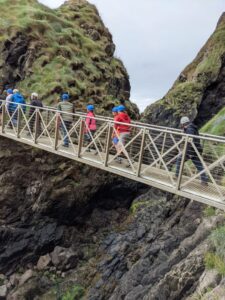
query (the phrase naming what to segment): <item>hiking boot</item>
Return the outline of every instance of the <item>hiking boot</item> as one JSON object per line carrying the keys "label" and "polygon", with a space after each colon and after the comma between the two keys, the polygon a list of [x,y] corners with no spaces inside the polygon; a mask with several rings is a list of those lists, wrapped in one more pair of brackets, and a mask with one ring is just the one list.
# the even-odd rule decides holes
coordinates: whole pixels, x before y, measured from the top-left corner
{"label": "hiking boot", "polygon": [[173,174],[173,178],[176,182],[178,180],[178,176],[175,174],[174,176]]}
{"label": "hiking boot", "polygon": [[204,186],[208,186],[208,182],[206,181],[201,181],[201,185]]}
{"label": "hiking boot", "polygon": [[131,165],[132,163],[133,165],[135,161],[133,159],[132,161],[131,159],[131,164],[130,163],[129,160],[125,167],[127,168],[131,168]]}
{"label": "hiking boot", "polygon": [[116,157],[115,159],[115,163],[116,162],[120,164],[122,163],[122,158],[120,157]]}
{"label": "hiking boot", "polygon": [[67,144],[63,144],[63,147],[69,148],[69,145]]}

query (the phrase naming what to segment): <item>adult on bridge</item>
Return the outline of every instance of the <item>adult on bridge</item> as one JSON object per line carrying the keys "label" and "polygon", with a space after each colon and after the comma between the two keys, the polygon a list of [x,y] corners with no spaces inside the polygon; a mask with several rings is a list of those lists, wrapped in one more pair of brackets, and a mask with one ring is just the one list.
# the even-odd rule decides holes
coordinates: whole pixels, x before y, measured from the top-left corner
{"label": "adult on bridge", "polygon": [[[85,113],[74,113],[66,110],[69,103],[68,98],[59,104],[58,109],[46,107],[41,108],[17,103],[14,113],[18,116],[17,126],[10,127],[14,115],[12,115],[4,102],[0,104],[2,111],[2,125],[0,129],[0,135],[30,145],[101,169],[119,175],[138,181],[174,194],[225,209],[225,138],[216,136],[198,133],[190,122],[184,122],[183,132],[179,130],[160,126],[140,123],[120,120],[102,116],[92,116],[88,118],[96,120],[96,132],[90,135],[90,140],[85,142],[84,133],[87,128],[86,117]],[[41,132],[38,131],[38,125],[34,129],[34,135],[30,125],[31,117],[27,111],[34,107],[35,121],[40,120]],[[113,135],[120,139],[120,151],[116,150],[113,144]],[[115,163],[121,152],[124,154],[129,165],[127,168],[127,162]],[[122,134],[126,131],[126,139]],[[175,175],[179,175],[177,179],[173,179]],[[89,150],[95,148],[95,153]],[[199,146],[204,143],[204,148]],[[25,113],[23,107],[27,108]],[[26,132],[30,132],[29,137]],[[202,186],[202,182],[207,183]],[[60,131],[59,122],[61,127]]]}
{"label": "adult on bridge", "polygon": [[[193,136],[197,136],[193,138],[193,142],[198,152],[202,155],[203,151],[203,149],[199,138],[199,134],[197,126],[192,123],[188,117],[184,116],[183,118],[182,116],[180,123],[184,133]],[[190,159],[193,163],[198,171],[199,172],[201,173],[200,178],[201,176],[201,183],[204,187],[204,185],[208,185],[208,178],[204,171],[202,172],[204,169],[202,164],[194,148],[188,143],[187,145],[186,152],[184,159],[185,161]],[[175,178],[177,179],[179,175],[181,163],[183,156],[182,154],[178,156],[176,164],[176,169]]]}

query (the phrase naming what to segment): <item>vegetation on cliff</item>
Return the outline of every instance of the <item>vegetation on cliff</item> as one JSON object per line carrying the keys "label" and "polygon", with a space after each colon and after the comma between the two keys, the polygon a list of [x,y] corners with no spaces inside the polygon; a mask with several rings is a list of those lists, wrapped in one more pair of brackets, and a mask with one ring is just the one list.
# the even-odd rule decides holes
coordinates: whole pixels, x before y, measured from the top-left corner
{"label": "vegetation on cliff", "polygon": [[220,110],[219,113],[214,116],[208,123],[204,125],[201,131],[205,133],[209,133],[215,135],[221,135],[221,136],[225,135],[225,108],[224,108]]}
{"label": "vegetation on cliff", "polygon": [[197,124],[201,126],[211,119],[214,114],[218,113],[225,103],[225,75],[225,13],[223,13],[219,21],[215,31],[190,65],[188,65],[180,75],[168,93],[160,100],[147,108],[144,113],[144,117],[148,122],[160,124],[177,126],[182,115],[189,115]]}
{"label": "vegetation on cliff", "polygon": [[[77,108],[83,108],[87,101],[98,104],[99,110],[108,109],[119,102],[118,98],[129,99],[130,87],[128,75],[121,61],[114,57],[115,46],[112,40],[112,36],[104,25],[95,7],[84,0],[69,0],[57,10],[50,9],[34,0],[15,0],[11,1],[1,0],[1,12],[0,63],[0,75],[2,79],[2,90],[8,86],[18,86],[28,98],[30,90],[40,93],[46,103],[51,104],[58,99],[60,93],[67,90],[71,95],[73,100],[77,100]],[[127,105],[133,111],[137,111],[136,105],[131,106],[128,100]]]}
{"label": "vegetation on cliff", "polygon": [[205,263],[207,268],[210,269],[217,269],[217,270],[221,275],[225,276],[225,226],[221,226],[212,232],[210,238],[211,247],[211,251],[208,252],[205,257]]}

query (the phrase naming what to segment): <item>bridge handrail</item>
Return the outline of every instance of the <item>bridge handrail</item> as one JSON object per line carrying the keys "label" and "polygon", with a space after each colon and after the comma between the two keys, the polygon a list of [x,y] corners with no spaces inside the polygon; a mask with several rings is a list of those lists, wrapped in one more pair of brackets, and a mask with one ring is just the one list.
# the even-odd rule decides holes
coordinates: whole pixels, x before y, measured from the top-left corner
{"label": "bridge handrail", "polygon": [[[133,128],[145,129],[152,130],[156,132],[164,132],[172,134],[176,134],[178,136],[188,136],[192,138],[196,138],[196,136],[188,134],[188,135],[183,132],[183,131],[176,129],[168,127],[160,126],[149,124],[138,122],[133,122],[130,124],[123,123],[114,121],[113,118],[109,118],[102,116],[97,116],[97,114],[94,118],[99,121],[107,121],[113,124],[119,124],[124,125],[122,124],[128,125]],[[17,104],[19,106],[31,108],[35,109],[43,110],[51,112],[56,113],[56,112],[60,114],[73,116],[76,117],[80,117],[85,119],[86,114],[82,112],[78,112],[74,113],[66,112],[61,111],[54,107],[45,106],[41,107],[33,106],[30,104]],[[199,137],[200,140],[208,141],[212,141],[225,143],[225,137],[207,134],[200,134]],[[2,103],[5,104],[6,100],[2,100]],[[10,104],[15,104],[14,102],[7,102]],[[92,117],[89,118],[93,119]]]}
{"label": "bridge handrail", "polygon": [[[5,101],[0,103],[2,111],[0,131],[0,135],[48,151],[61,155],[122,176],[166,190],[181,196],[212,204],[220,208],[225,208],[225,139],[217,136],[204,136],[188,135],[181,131],[170,128],[148,124],[138,123],[132,124],[116,122],[111,118],[96,116],[97,129],[93,133],[85,121],[86,114],[65,112],[52,107],[39,107],[28,104],[17,104],[13,107],[6,106]],[[127,125],[131,131],[128,135],[119,134],[115,128],[115,124]],[[117,159],[124,161],[123,166],[118,165]],[[128,162],[128,170],[126,164]]]}
{"label": "bridge handrail", "polygon": [[[144,123],[136,121],[132,121],[130,126],[137,128],[142,128],[142,129],[146,128],[150,130],[154,130],[158,132],[165,131],[169,133],[175,133],[178,135],[186,135],[182,130],[170,127],[161,126],[157,125]],[[207,140],[216,141],[221,141],[225,142],[225,137],[223,136],[219,136],[211,134],[205,133],[199,133],[199,137],[204,140],[209,139]],[[45,106],[44,104],[43,108],[38,108],[44,110],[51,112],[55,112],[62,113],[62,111],[58,110],[57,107]],[[110,117],[95,115],[95,119],[99,120],[100,121],[109,121],[113,123],[114,123],[114,121],[112,117]],[[85,119],[86,113],[82,112],[68,113],[70,112],[68,112],[63,112],[63,114],[71,115],[79,117],[84,117]],[[37,109],[37,106],[33,106],[30,104],[19,104],[19,105],[31,108]],[[6,100],[1,100],[2,103],[5,104]],[[10,104],[16,104],[13,102],[7,102]],[[123,123],[116,122],[116,123],[121,124]]]}
{"label": "bridge handrail", "polygon": [[[164,126],[160,125],[156,125],[143,122],[135,121],[137,120],[132,120],[131,123],[132,124],[148,127],[155,128],[163,129],[164,130],[168,130],[168,128],[169,128],[170,131],[177,132],[182,132],[182,130],[181,129],[169,127]],[[106,120],[110,120],[114,121],[112,117],[106,116],[104,116],[96,114],[96,117],[102,118]],[[213,134],[199,132],[200,137],[201,136],[210,137],[215,137],[215,135],[211,135]],[[81,115],[85,115],[87,113],[78,111],[76,112]],[[217,136],[218,139],[219,137],[222,141],[224,139],[225,141],[225,137],[221,136]],[[47,108],[53,108],[51,107],[47,106],[43,106]],[[55,108],[53,109],[57,110],[57,108]]]}

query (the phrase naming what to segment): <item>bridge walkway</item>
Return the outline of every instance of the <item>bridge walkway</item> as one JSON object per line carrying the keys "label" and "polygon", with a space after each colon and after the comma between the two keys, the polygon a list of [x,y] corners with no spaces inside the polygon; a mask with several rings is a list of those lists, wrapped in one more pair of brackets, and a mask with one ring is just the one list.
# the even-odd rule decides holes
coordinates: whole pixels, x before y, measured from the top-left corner
{"label": "bridge walkway", "polygon": [[[64,138],[60,129],[63,126],[65,113],[61,113],[53,109],[48,108],[38,109],[35,108],[33,114],[29,115],[30,106],[26,105],[26,114],[20,105],[13,114],[8,111],[4,103],[2,105],[3,119],[3,123],[0,129],[0,135],[22,143],[24,143],[91,166],[128,178],[132,179],[174,194],[194,200],[223,209],[225,209],[225,168],[224,164],[225,156],[225,140],[223,137],[209,136],[200,136],[201,143],[203,146],[203,153],[200,153],[193,142],[193,136],[189,136],[170,128],[160,128],[156,126],[136,124],[131,125],[132,130],[129,138],[123,146],[121,143],[121,162],[118,158],[118,155],[112,142],[112,136],[117,134],[114,128],[114,124],[113,119],[97,117],[97,132],[92,136],[85,123],[85,116],[81,114],[74,114],[72,126],[67,131],[67,136],[69,140],[69,147],[65,148],[63,145]],[[188,147],[192,149],[193,155],[201,164],[203,168],[201,172],[197,172],[196,168],[191,160],[185,162],[186,152]],[[175,178],[176,161],[178,156],[182,157],[180,169],[178,178]],[[208,185],[202,185],[201,178],[202,174],[206,174],[208,181]],[[85,132],[91,136],[91,140],[85,140]]]}

